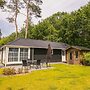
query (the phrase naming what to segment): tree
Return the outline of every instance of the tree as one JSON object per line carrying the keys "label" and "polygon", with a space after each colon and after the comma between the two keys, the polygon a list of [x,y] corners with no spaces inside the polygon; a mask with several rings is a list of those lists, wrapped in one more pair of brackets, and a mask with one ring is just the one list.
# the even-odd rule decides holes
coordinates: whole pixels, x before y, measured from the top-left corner
{"label": "tree", "polygon": [[42,17],[40,16],[41,10],[39,6],[41,3],[42,5],[42,1],[40,0],[23,0],[25,4],[26,12],[26,27],[25,34],[25,38],[27,38],[28,34],[28,27],[30,23],[31,25],[31,16],[35,15],[33,16],[37,17]]}
{"label": "tree", "polygon": [[17,17],[20,12],[20,10],[22,7],[22,2],[21,4],[20,0],[10,0],[10,2],[8,2],[6,6],[7,6],[7,10],[10,14],[9,18],[8,16],[7,18],[10,23],[13,23],[14,22],[16,30],[16,39],[18,36],[18,30]]}
{"label": "tree", "polygon": [[2,6],[6,3],[5,0],[0,0],[0,7],[4,7]]}
{"label": "tree", "polygon": [[90,52],[85,53],[83,54],[82,63],[83,64],[87,66],[90,66]]}
{"label": "tree", "polygon": [[33,37],[30,37],[34,39],[47,40],[47,36],[51,33],[48,31],[48,27],[51,25],[48,20],[44,20],[44,21],[39,23],[38,25],[34,26],[34,27],[31,31],[31,36]]}
{"label": "tree", "polygon": [[0,30],[0,41],[1,39],[2,33],[0,28]]}
{"label": "tree", "polygon": [[[47,18],[41,22],[40,22],[36,25],[31,26],[29,22],[28,29],[27,29],[28,31],[28,38],[37,39],[43,40],[47,40],[67,43],[67,44],[72,45],[76,45],[80,46],[89,47],[90,49],[90,3],[88,3],[88,4],[76,11],[74,11],[70,13],[63,12],[59,12]],[[25,33],[25,29],[27,28],[23,27],[21,31],[19,35],[21,35],[18,37],[24,37]],[[4,44],[3,40],[4,41],[8,42],[9,40],[13,40],[9,38],[15,38],[11,35],[10,37],[9,36],[7,41],[7,39],[1,40],[0,41],[3,41],[2,42],[2,43],[0,42],[1,45],[3,42]],[[31,17],[32,16],[34,12],[31,15],[29,11],[29,16],[27,17]],[[27,18],[30,19],[32,18]],[[30,20],[29,21],[30,23]]]}

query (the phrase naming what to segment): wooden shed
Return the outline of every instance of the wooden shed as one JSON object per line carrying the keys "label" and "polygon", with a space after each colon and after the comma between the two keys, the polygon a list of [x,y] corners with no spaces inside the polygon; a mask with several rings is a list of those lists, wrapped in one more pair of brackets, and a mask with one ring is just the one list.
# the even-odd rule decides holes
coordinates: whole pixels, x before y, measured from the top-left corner
{"label": "wooden shed", "polygon": [[77,46],[72,46],[66,49],[66,59],[68,64],[81,64],[81,62],[83,57],[83,53],[88,52],[90,52],[90,49],[85,47]]}

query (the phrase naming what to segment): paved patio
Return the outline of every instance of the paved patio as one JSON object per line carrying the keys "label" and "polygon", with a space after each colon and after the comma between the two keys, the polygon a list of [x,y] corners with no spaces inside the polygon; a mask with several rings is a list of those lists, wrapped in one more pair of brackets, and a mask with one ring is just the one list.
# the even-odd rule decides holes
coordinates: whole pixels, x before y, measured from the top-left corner
{"label": "paved patio", "polygon": [[[23,75],[25,73],[25,69],[27,69],[27,67],[23,67],[22,65],[9,65],[5,67],[3,64],[0,64],[0,68],[15,68],[15,69],[18,74],[18,70],[20,69],[24,70],[22,71]],[[43,64],[41,64],[41,68],[39,67],[40,68],[35,68],[37,67],[32,65],[30,69],[30,66],[28,66],[28,71],[29,73],[33,71],[40,70],[44,70],[54,68],[50,66],[51,67],[47,67],[45,63]],[[65,64],[67,63],[57,62],[54,62],[52,63],[49,64]],[[1,76],[1,75],[0,74],[0,76]]]}
{"label": "paved patio", "polygon": [[[30,69],[30,66],[28,66],[28,70],[31,71],[38,70],[42,70],[51,68],[53,67],[47,67],[46,64],[42,64],[44,65],[41,65],[41,69],[40,67],[36,68],[37,67],[32,65]],[[21,65],[9,65],[7,66],[6,67],[7,68],[15,68],[17,70],[20,68],[26,68]],[[67,63],[57,62],[54,62],[52,63],[49,64],[65,64]],[[5,67],[3,64],[0,64],[0,68],[5,68]]]}
{"label": "paved patio", "polygon": [[21,65],[9,65],[5,67],[3,64],[0,64],[0,68],[15,68],[16,71],[18,71],[18,69],[23,68],[24,71],[25,68],[29,68],[28,69],[29,72],[37,70],[43,70],[53,68],[51,67],[47,67],[45,63],[43,66],[42,64],[40,69],[40,67],[36,68],[37,67],[32,65],[30,69],[30,66],[27,67],[27,65],[26,67]]}

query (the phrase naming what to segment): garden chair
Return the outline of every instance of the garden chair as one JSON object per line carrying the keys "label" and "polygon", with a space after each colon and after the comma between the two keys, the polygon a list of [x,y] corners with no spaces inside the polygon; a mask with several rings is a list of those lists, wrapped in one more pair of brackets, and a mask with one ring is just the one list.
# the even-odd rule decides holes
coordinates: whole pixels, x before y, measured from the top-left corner
{"label": "garden chair", "polygon": [[36,69],[41,68],[41,60],[37,60],[36,65]]}
{"label": "garden chair", "polygon": [[23,67],[28,69],[28,65],[27,60],[22,60],[22,67]]}

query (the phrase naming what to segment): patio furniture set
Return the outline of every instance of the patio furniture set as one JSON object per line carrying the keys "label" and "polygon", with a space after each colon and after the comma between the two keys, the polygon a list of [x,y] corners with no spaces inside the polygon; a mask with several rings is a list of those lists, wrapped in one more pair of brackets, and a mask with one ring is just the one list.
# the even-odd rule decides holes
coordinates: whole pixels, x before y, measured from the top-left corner
{"label": "patio furniture set", "polygon": [[26,68],[30,67],[30,69],[33,67],[37,69],[39,69],[40,68],[41,70],[41,65],[42,65],[44,64],[40,61],[42,60],[32,60],[28,59],[26,60],[22,60],[22,66],[24,67],[28,67]]}

